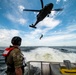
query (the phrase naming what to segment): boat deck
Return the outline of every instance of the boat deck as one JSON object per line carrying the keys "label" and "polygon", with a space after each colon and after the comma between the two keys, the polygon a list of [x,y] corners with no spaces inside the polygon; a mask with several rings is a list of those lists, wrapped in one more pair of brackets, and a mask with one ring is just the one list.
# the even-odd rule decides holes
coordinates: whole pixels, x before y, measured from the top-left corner
{"label": "boat deck", "polygon": [[[63,62],[49,62],[49,61],[30,61],[28,62],[28,75],[76,75],[76,64],[75,63],[71,63],[73,65],[74,69],[75,72],[73,72],[71,73],[71,72],[69,73],[67,72],[67,73],[65,73],[64,74],[60,72],[60,69],[62,69],[62,67],[66,67],[64,66]],[[35,69],[37,71],[33,74],[33,72],[31,72],[31,66],[33,64],[35,65],[35,67],[39,68],[39,69]],[[61,68],[60,64],[63,64]],[[72,70],[70,69],[70,71]],[[39,70],[39,69],[41,69]],[[74,65],[73,64],[74,64]]]}

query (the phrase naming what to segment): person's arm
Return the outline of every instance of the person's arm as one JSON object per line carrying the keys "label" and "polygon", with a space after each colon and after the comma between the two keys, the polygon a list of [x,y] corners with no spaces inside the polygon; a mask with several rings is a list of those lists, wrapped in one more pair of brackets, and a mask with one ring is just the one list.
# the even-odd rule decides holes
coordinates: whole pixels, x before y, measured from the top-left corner
{"label": "person's arm", "polygon": [[20,68],[15,68],[15,71],[16,75],[22,75],[22,69]]}
{"label": "person's arm", "polygon": [[12,53],[13,60],[14,64],[15,70],[16,75],[22,75],[23,74],[22,70],[23,58],[21,55],[21,53],[19,49],[14,49]]}

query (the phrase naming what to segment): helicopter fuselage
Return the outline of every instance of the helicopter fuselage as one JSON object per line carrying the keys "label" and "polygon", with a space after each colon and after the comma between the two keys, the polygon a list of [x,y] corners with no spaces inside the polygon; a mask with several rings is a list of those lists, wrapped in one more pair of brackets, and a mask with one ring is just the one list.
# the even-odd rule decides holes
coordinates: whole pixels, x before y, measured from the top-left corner
{"label": "helicopter fuselage", "polygon": [[48,14],[50,14],[53,7],[53,5],[54,4],[51,3],[47,4],[44,8],[40,10],[39,14],[37,15],[37,19],[38,21],[42,21]]}
{"label": "helicopter fuselage", "polygon": [[[34,10],[34,9],[25,9],[23,11],[32,11],[32,12],[39,12],[38,15],[36,16],[37,18],[35,23],[31,25],[29,25],[29,27],[36,28],[36,25],[41,21],[47,16],[49,17],[49,15],[51,13],[51,11],[61,11],[63,9],[59,8],[59,9],[53,9],[54,4],[53,3],[50,3],[44,6],[43,0],[40,0],[41,2],[42,9],[39,10]],[[53,10],[52,9],[53,9]]]}

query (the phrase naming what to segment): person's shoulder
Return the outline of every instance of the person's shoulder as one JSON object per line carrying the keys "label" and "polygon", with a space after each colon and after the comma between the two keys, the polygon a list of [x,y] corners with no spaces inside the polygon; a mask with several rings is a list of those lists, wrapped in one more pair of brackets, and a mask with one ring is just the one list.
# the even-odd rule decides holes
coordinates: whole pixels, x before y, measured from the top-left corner
{"label": "person's shoulder", "polygon": [[10,55],[11,53],[11,55],[16,54],[20,52],[20,50],[21,49],[15,48],[11,51]]}

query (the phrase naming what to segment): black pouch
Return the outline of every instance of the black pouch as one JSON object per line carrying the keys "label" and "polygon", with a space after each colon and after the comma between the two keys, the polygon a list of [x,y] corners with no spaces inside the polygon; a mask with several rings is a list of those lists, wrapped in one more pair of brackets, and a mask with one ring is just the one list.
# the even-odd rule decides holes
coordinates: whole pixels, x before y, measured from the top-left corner
{"label": "black pouch", "polygon": [[24,66],[21,67],[23,74],[24,72]]}

